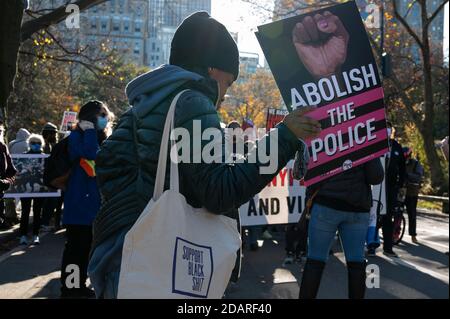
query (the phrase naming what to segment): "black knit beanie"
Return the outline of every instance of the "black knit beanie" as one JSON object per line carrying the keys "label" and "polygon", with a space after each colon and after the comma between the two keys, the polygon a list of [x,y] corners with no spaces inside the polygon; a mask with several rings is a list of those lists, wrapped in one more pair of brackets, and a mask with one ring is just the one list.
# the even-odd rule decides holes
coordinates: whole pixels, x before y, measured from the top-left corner
{"label": "black knit beanie", "polygon": [[236,81],[239,71],[239,52],[236,44],[224,25],[209,16],[207,12],[202,11],[194,13],[186,18],[179,26],[176,31],[171,44],[170,64],[182,67],[212,67],[233,74]]}

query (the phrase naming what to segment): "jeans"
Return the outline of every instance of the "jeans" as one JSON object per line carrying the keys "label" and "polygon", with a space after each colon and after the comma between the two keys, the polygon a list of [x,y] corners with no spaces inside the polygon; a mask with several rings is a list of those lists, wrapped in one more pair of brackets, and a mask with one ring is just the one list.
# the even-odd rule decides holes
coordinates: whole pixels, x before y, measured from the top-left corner
{"label": "jeans", "polygon": [[411,236],[417,236],[416,227],[417,212],[417,208],[418,196],[406,196],[406,205],[408,216],[409,227],[408,228],[410,237]]}
{"label": "jeans", "polygon": [[318,260],[324,262],[328,261],[329,252],[337,231],[339,231],[339,233],[347,262],[362,262],[365,260],[364,255],[364,250],[367,231],[369,224],[369,212],[365,213],[346,212],[333,209],[322,205],[314,204],[311,213],[311,217],[309,222],[308,237],[308,259]]}

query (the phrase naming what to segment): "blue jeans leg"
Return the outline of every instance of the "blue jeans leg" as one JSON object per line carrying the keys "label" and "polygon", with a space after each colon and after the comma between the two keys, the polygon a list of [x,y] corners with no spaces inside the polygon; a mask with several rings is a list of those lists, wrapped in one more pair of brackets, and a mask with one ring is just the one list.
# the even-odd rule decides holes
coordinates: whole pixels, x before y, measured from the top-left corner
{"label": "blue jeans leg", "polygon": [[339,232],[347,263],[348,262],[362,262],[365,260],[364,253],[365,242],[369,223],[369,213],[339,212],[346,215],[346,220],[342,222],[339,226]]}
{"label": "blue jeans leg", "polygon": [[314,204],[311,213],[308,231],[308,258],[324,262],[328,261],[329,252],[337,231],[339,225],[345,217],[338,212],[330,208],[318,204]]}

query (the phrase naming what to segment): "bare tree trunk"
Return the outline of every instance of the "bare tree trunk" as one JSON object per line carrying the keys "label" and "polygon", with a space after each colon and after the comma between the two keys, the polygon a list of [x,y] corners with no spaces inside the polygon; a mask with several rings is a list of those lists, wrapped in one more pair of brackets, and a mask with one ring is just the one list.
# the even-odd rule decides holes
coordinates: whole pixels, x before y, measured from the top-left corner
{"label": "bare tree trunk", "polygon": [[4,108],[6,107],[8,98],[13,88],[13,83],[17,67],[17,57],[20,44],[20,30],[23,13],[23,4],[22,0],[10,0],[3,3],[2,10],[0,10],[0,45],[1,49],[0,54],[0,108],[2,108],[2,117],[6,116]]}
{"label": "bare tree trunk", "polygon": [[444,176],[438,155],[437,150],[434,145],[433,129],[434,115],[434,108],[435,104],[433,92],[432,78],[431,55],[429,37],[429,30],[427,7],[427,1],[421,0],[419,2],[421,6],[422,34],[422,43],[423,45],[421,49],[422,57],[424,86],[423,84],[424,108],[425,110],[423,124],[419,130],[422,136],[426,153],[428,164],[430,168],[430,174],[432,187],[438,192],[441,192],[445,182],[444,180]]}

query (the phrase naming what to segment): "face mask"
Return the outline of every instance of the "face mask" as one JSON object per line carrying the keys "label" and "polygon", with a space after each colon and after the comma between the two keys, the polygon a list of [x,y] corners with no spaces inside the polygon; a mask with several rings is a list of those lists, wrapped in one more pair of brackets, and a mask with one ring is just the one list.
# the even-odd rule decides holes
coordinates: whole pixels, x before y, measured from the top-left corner
{"label": "face mask", "polygon": [[108,119],[105,117],[97,117],[97,126],[98,130],[104,130],[106,127],[108,123]]}
{"label": "face mask", "polygon": [[41,150],[41,145],[39,144],[30,144],[30,148],[32,152],[40,152]]}
{"label": "face mask", "polygon": [[388,139],[389,138],[390,138],[392,134],[392,128],[387,128]]}

